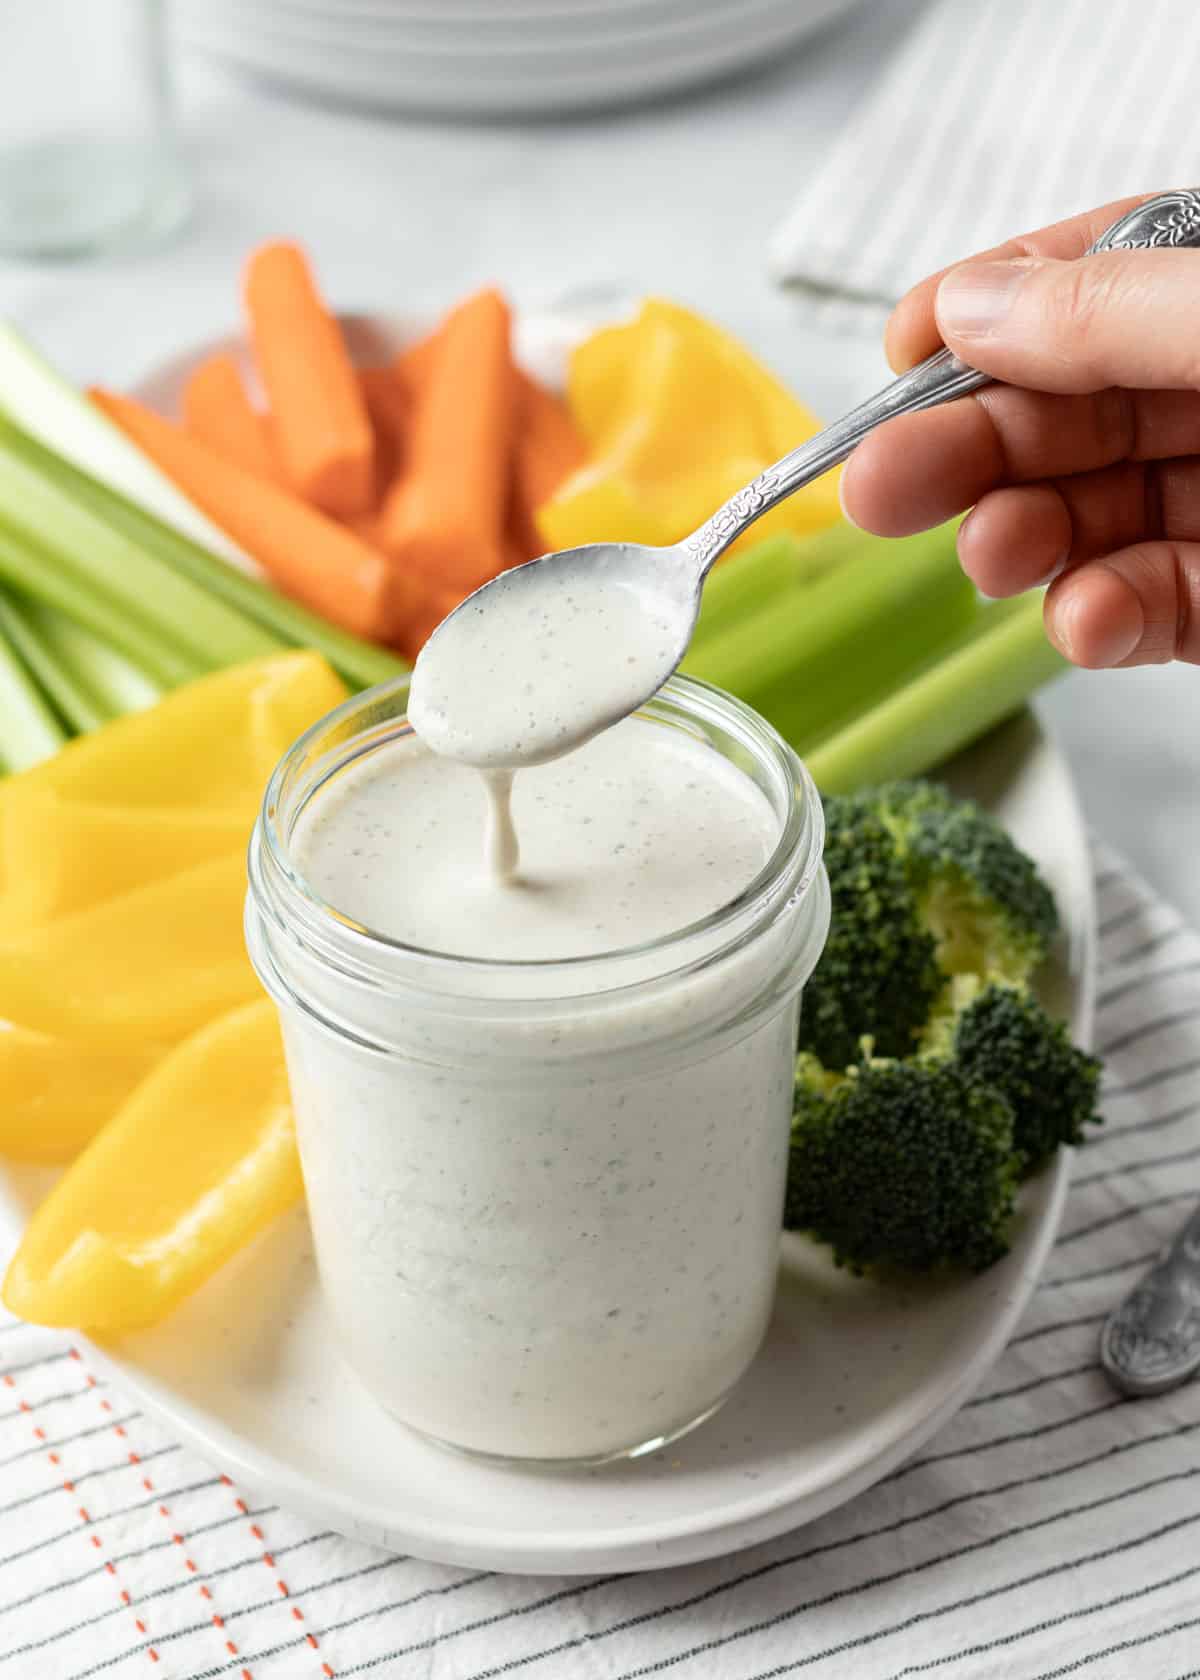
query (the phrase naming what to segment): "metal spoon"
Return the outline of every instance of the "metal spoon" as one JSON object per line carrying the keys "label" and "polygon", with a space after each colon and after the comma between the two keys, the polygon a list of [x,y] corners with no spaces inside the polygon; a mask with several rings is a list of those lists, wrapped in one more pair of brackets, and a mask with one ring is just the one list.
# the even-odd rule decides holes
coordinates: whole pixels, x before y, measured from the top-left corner
{"label": "metal spoon", "polygon": [[1192,1214],[1160,1261],[1154,1266],[1109,1317],[1101,1335],[1101,1361],[1107,1375],[1124,1392],[1135,1397],[1161,1394],[1183,1383],[1200,1371],[1200,1208]]}
{"label": "metal spoon", "polygon": [[[738,492],[693,534],[669,548],[622,543],[592,544],[555,553],[500,574],[456,608],[432,635],[415,667],[409,715],[430,746],[458,757],[452,741],[478,737],[502,715],[522,715],[522,752],[485,759],[491,764],[533,763],[569,750],[651,698],[684,658],[699,612],[703,582],[718,557],[762,514],[848,457],[865,436],[885,421],[950,401],[986,386],[991,380],[943,348],[777,462]],[[477,656],[485,613],[512,626],[526,611],[538,620],[540,634],[552,629],[564,603],[578,607],[573,585],[586,579],[593,587],[601,577],[605,591],[623,591],[657,621],[653,656],[640,661],[636,674],[576,711],[569,725],[558,716],[539,733],[540,696],[528,660],[516,657],[498,663],[469,698],[445,680]],[[1179,190],[1158,195],[1123,216],[1092,246],[1090,251],[1200,245],[1200,190]],[[433,665],[438,665],[437,704],[430,703]],[[477,720],[467,715],[472,703],[480,709]]]}

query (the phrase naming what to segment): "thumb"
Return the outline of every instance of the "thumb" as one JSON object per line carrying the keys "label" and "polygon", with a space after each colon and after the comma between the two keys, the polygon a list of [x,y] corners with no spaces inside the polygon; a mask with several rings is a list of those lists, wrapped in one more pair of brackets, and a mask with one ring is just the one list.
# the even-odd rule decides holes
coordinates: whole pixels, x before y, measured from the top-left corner
{"label": "thumb", "polygon": [[1052,392],[1083,393],[1110,387],[1200,389],[1200,250],[1163,248],[1146,251],[1108,251],[1067,261],[1036,257],[970,262],[951,270],[940,282],[935,299],[936,318],[945,343],[963,360],[1006,383]]}

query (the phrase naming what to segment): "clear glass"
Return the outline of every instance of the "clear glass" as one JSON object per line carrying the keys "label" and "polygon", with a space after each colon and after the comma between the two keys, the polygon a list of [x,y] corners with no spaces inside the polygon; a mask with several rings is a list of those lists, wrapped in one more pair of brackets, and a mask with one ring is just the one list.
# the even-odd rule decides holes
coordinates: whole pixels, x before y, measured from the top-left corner
{"label": "clear glass", "polygon": [[48,258],[80,257],[116,243],[159,234],[177,222],[186,208],[186,196],[172,127],[162,0],[4,0],[0,8],[0,254]]}
{"label": "clear glass", "polygon": [[670,937],[596,958],[514,963],[459,958],[404,946],[342,917],[299,876],[288,848],[300,816],[345,768],[408,732],[403,682],[354,698],[299,740],[276,770],[251,847],[246,935],[253,962],[280,1010],[319,1271],[346,1354],[364,1382],[397,1418],[449,1446],[508,1459],[590,1462],[650,1450],[709,1416],[749,1366],[768,1324],[776,1279],[800,991],[824,944],[829,914],[820,801],[796,755],[754,713],[708,685],[675,678],[639,715],[662,728],[686,730],[756,781],[778,819],[779,844],[761,874],[736,900]]}

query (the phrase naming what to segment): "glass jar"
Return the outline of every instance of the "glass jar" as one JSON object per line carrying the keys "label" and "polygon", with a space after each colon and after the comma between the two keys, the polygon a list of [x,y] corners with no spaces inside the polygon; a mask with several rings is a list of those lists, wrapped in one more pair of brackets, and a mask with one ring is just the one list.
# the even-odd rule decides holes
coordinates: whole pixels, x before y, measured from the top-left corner
{"label": "glass jar", "polygon": [[0,39],[0,253],[38,257],[79,257],[128,238],[154,236],[179,221],[187,204],[172,126],[166,56],[164,0],[7,0]]}
{"label": "glass jar", "polygon": [[773,1301],[786,1174],[799,996],[825,941],[829,912],[820,799],[795,753],[750,709],[710,686],[677,677],[638,714],[659,727],[686,731],[746,773],[764,794],[778,822],[778,845],[757,878],[731,903],[665,939],[596,957],[518,962],[465,959],[405,946],[350,921],[321,899],[299,874],[289,849],[299,818],[344,769],[408,733],[403,681],[353,698],[301,737],[274,772],[251,846],[247,928],[250,955],[281,1016],[319,1274],[347,1358],[393,1415],[444,1444],[502,1458],[591,1462],[652,1449],[710,1416],[748,1367],[765,1332]]}

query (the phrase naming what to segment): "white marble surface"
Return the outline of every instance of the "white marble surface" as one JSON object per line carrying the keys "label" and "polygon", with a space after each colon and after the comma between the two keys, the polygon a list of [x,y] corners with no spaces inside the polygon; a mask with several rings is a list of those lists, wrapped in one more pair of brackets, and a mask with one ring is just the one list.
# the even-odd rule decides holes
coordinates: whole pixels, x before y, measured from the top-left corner
{"label": "white marble surface", "polygon": [[[128,383],[157,360],[236,321],[239,256],[257,239],[284,232],[312,248],[326,291],[343,307],[434,310],[474,284],[497,280],[525,307],[592,292],[661,290],[715,314],[766,356],[820,411],[831,413],[864,395],[887,374],[875,339],[836,336],[806,323],[802,307],[770,285],[763,262],[767,235],[914,10],[914,0],[868,0],[851,21],[765,75],[652,110],[563,122],[485,127],[395,121],[293,103],[192,62],[180,66],[180,99],[196,202],[191,222],[162,248],[61,268],[0,262],[0,311],[17,319],[66,371],[78,378]],[[1200,671],[1178,667],[1068,677],[1038,702],[1073,760],[1089,818],[1098,831],[1128,854],[1150,881],[1200,923]]]}

